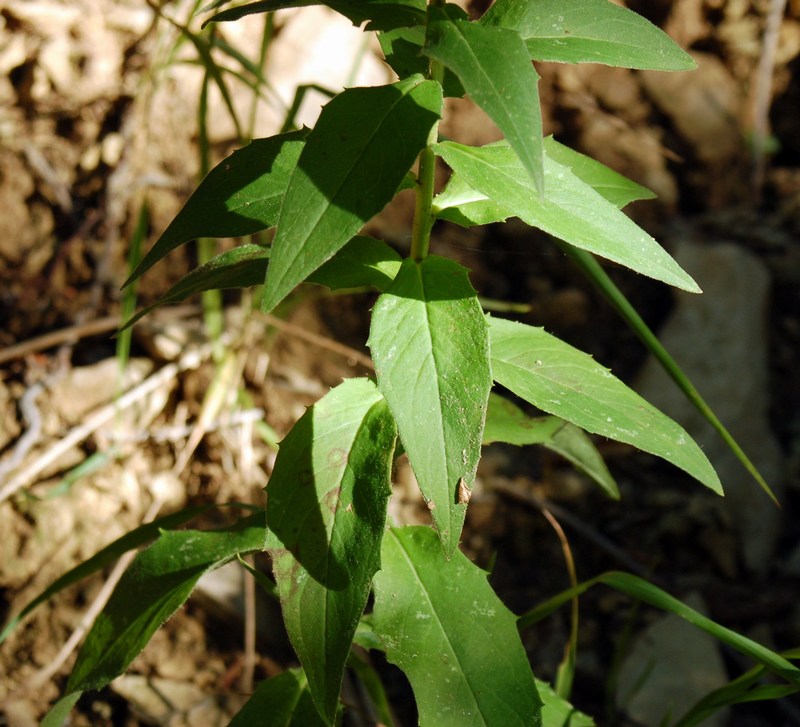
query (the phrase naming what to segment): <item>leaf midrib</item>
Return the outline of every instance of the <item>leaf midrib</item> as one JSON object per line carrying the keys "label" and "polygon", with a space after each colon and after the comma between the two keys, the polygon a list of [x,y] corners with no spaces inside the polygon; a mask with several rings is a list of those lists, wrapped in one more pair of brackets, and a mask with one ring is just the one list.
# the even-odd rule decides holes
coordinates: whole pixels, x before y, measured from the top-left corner
{"label": "leaf midrib", "polygon": [[476,691],[472,683],[464,669],[462,663],[447,634],[447,631],[437,609],[429,595],[422,578],[410,553],[406,548],[404,543],[394,534],[393,530],[389,529],[388,534],[395,539],[406,562],[410,570],[414,577],[434,619],[440,630],[444,641],[447,645],[454,659],[459,666],[459,672],[463,677],[469,688],[475,707],[479,709],[480,705],[477,699]]}

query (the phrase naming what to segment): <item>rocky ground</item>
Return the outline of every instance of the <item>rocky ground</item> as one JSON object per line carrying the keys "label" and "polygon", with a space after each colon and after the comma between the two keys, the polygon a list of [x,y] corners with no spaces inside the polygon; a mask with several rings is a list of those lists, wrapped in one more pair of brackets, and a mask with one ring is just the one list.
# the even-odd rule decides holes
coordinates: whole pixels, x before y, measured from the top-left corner
{"label": "rocky ground", "polygon": [[[438,228],[435,249],[463,261],[482,295],[529,306],[523,318],[590,352],[684,424],[708,451],[730,494],[724,501],[706,493],[669,466],[610,442],[598,442],[624,494],[621,503],[610,502],[565,464],[535,450],[496,446],[487,449],[464,535],[465,548],[483,565],[497,555],[491,581],[511,608],[521,612],[568,585],[559,541],[541,511],[544,503],[566,529],[581,579],[612,568],[642,572],[719,621],[781,651],[800,644],[800,245],[800,1],[789,0],[777,39],[774,68],[764,67],[766,0],[631,0],[627,5],[658,23],[697,58],[698,71],[672,76],[598,67],[540,67],[546,131],[656,191],[658,201],[633,204],[629,211],[693,273],[707,295],[674,297],[664,287],[618,269],[611,272],[763,471],[783,503],[778,511],[663,379],[631,332],[548,240],[518,224],[478,231]],[[341,296],[321,303],[319,290],[304,290],[284,322],[243,313],[248,303],[230,295],[225,327],[230,360],[226,376],[216,375],[196,304],[163,311],[145,320],[134,332],[129,366],[121,375],[113,333],[120,319],[128,258],[146,201],[143,244],[153,243],[197,182],[201,68],[175,26],[135,0],[4,0],[0,10],[0,621],[12,615],[64,571],[151,516],[195,503],[261,502],[278,440],[308,405],[346,376],[362,374],[370,298]],[[252,598],[235,569],[221,569],[156,637],[124,677],[80,702],[73,725],[218,724],[237,709],[254,679],[278,673],[290,657],[272,612],[259,613],[256,647],[246,646],[244,607]],[[669,619],[601,588],[583,597],[575,702],[607,724],[658,724],[667,693],[683,704],[748,666]],[[260,137],[278,130],[298,84],[321,81],[330,89],[386,82],[389,73],[350,25],[320,7],[278,14],[252,133]],[[0,648],[0,725],[35,725],[64,686],[75,648],[64,648],[113,573],[109,571],[69,589],[33,614]],[[569,625],[566,610],[524,635],[537,673],[549,679],[561,657]],[[743,706],[714,724],[749,725],[800,724],[800,702],[789,699],[777,704]],[[146,305],[196,263],[196,252],[186,247],[141,280],[137,303]],[[444,133],[471,144],[492,140],[497,132],[480,112],[456,101]],[[207,118],[211,153],[216,161],[237,145],[237,132],[223,101],[212,87]],[[373,229],[401,248],[408,242],[408,200],[387,209]],[[252,17],[222,30],[231,45],[257,57],[261,20]],[[392,515],[406,521],[423,517],[401,463]],[[772,133],[764,174],[752,164],[763,114]],[[234,107],[247,128],[253,90],[230,80]],[[400,678],[389,670],[402,725],[415,720]],[[299,109],[298,120],[311,125],[325,97],[312,89]],[[182,24],[189,16],[191,2],[168,2],[163,14]],[[652,669],[653,653],[670,655]]]}

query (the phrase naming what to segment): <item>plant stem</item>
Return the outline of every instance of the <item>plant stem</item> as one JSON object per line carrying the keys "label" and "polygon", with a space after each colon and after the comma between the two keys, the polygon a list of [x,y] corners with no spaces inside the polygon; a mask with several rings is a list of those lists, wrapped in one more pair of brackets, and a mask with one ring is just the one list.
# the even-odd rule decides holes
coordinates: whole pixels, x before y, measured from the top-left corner
{"label": "plant stem", "polygon": [[[434,190],[435,164],[435,155],[430,145],[436,140],[429,137],[428,144],[419,154],[419,169],[416,188],[416,198],[415,213],[412,228],[411,256],[415,261],[420,262],[427,256],[430,242],[430,234],[433,222],[432,215],[432,205]],[[436,136],[438,123],[432,129],[431,136]]]}
{"label": "plant stem", "polygon": [[[418,161],[418,172],[416,188],[416,199],[414,219],[412,225],[411,258],[419,263],[427,256],[429,250],[431,229],[433,224],[432,209],[432,204],[434,193],[436,158],[431,146],[438,141],[438,121],[431,129],[426,146],[420,153]],[[444,66],[440,63],[431,59],[428,70],[427,77],[432,80],[437,80],[441,85],[444,75]],[[431,6],[444,6],[444,0],[431,0]]]}

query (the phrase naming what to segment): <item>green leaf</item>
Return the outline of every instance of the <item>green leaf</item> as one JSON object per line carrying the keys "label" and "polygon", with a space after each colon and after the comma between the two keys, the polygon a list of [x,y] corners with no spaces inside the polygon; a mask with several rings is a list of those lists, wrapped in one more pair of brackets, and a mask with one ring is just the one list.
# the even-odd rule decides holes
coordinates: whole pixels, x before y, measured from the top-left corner
{"label": "green leaf", "polygon": [[492,392],[489,398],[489,402],[483,439],[483,443],[503,442],[519,446],[534,444],[540,444],[562,456],[592,479],[612,498],[619,499],[620,495],[616,482],[608,470],[602,457],[590,439],[583,430],[557,417],[552,416],[533,418],[527,416],[521,409],[511,402]]}
{"label": "green leaf", "polygon": [[518,34],[512,30],[481,25],[468,22],[463,11],[455,5],[446,5],[443,9],[431,4],[424,52],[450,69],[457,75],[472,100],[492,118],[518,156],[539,194],[544,191],[541,111],[538,92],[538,76],[529,59],[524,43]]}
{"label": "green leaf", "polygon": [[[189,297],[209,290],[249,288],[263,283],[268,267],[271,249],[255,244],[244,244],[220,254],[185,276],[154,303],[138,312],[123,325],[121,331],[131,327],[143,317],[161,306],[182,301]],[[386,288],[400,267],[401,257],[384,242],[363,236],[357,236],[351,240],[330,260],[308,278],[308,282],[324,285],[334,290],[371,286],[381,290]]]}
{"label": "green leaf", "polygon": [[499,442],[520,446],[546,443],[563,426],[564,422],[556,417],[528,417],[519,407],[496,393],[492,392],[489,397],[483,440],[484,445]]}
{"label": "green leaf", "polygon": [[166,531],[146,550],[138,554],[119,582],[105,608],[97,618],[82,647],[67,685],[67,693],[101,688],[122,673],[148,642],[154,633],[186,600],[202,574],[221,565],[239,553],[263,549],[265,537],[265,525],[263,513],[242,520],[231,527],[210,531]]}
{"label": "green leaf", "polygon": [[260,727],[324,727],[325,723],[320,717],[314,705],[305,675],[301,669],[290,669],[283,673],[259,683],[251,697],[229,723],[229,727],[251,727],[256,724]]}
{"label": "green leaf", "polygon": [[235,237],[247,235],[274,226],[278,220],[280,205],[292,172],[300,155],[308,130],[304,129],[264,139],[257,139],[237,151],[211,170],[126,282],[126,287],[175,248],[186,242],[199,237]]}
{"label": "green leaf", "polygon": [[[425,27],[421,26],[398,28],[394,30],[380,33],[378,39],[386,61],[401,79],[417,73],[425,75],[428,71],[429,60],[421,53],[425,40]],[[465,94],[464,87],[452,71],[446,69],[443,77],[442,84],[444,96],[460,98]]]}
{"label": "green leaf", "polygon": [[57,701],[51,708],[42,720],[40,727],[63,727],[67,722],[71,711],[82,695],[82,691],[78,691],[66,695]]}
{"label": "green leaf", "polygon": [[725,427],[657,337],[647,325],[636,310],[593,256],[589,253],[562,242],[561,248],[568,255],[596,286],[655,357],[688,399],[717,431],[723,440],[758,484],[775,503],[779,505],[778,499],[764,478],[735,439]]}
{"label": "green leaf", "polygon": [[18,624],[23,619],[36,608],[64,589],[113,563],[124,553],[140,546],[159,536],[160,531],[179,526],[191,519],[212,509],[218,505],[207,505],[187,508],[158,519],[150,523],[141,526],[117,539],[80,564],[61,576],[24,607],[18,615],[9,620],[0,635],[0,644],[7,638]]}
{"label": "green leaf", "polygon": [[[620,209],[632,201],[656,197],[650,190],[628,179],[593,159],[557,142],[550,136],[544,139],[544,156],[563,166],[568,167],[575,176],[590,186],[607,201]],[[513,215],[506,207],[471,188],[459,174],[453,174],[443,192],[434,199],[433,212],[438,219],[445,219],[465,227],[502,222]]]}
{"label": "green leaf", "polygon": [[384,531],[396,429],[388,407],[373,383],[365,379],[350,379],[337,386],[305,413],[281,444],[268,488],[268,543],[288,634],[306,672],[314,701],[327,723],[334,717],[345,665],[353,636],[367,600],[372,577],[380,566],[380,545]]}
{"label": "green leaf", "polygon": [[663,458],[685,471],[717,493],[723,494],[719,478],[703,452],[680,426],[643,399],[588,355],[572,347],[541,329],[506,320],[492,318],[489,322],[492,368],[495,380],[541,410],[571,422],[589,432],[630,444],[642,450]]}
{"label": "green leaf", "polygon": [[754,660],[771,672],[783,678],[792,684],[800,686],[800,670],[785,658],[752,640],[713,621],[646,580],[628,573],[612,571],[605,573],[560,593],[519,618],[519,629],[526,628],[548,616],[563,604],[584,593],[596,584],[602,583],[645,603],[678,616],[706,632],[723,643]]}
{"label": "green leaf", "polygon": [[[675,727],[692,727],[703,722],[719,710],[731,705],[756,701],[780,699],[794,694],[800,691],[800,684],[763,684],[765,668],[759,665],[723,686],[708,693],[697,702],[675,723]],[[780,656],[787,657],[787,653]]]}
{"label": "green leaf", "polygon": [[694,61],[666,34],[644,18],[625,8],[604,0],[581,0],[577,2],[565,2],[561,0],[497,0],[480,21],[487,26],[509,28],[518,32],[525,41],[531,58],[536,60],[572,63],[590,62],[622,67],[668,71],[690,70],[695,67]]}
{"label": "green leaf", "polygon": [[180,302],[191,296],[211,290],[247,288],[262,284],[266,273],[270,255],[270,249],[256,244],[245,244],[217,255],[203,265],[190,272],[174,285],[155,302],[139,311],[126,322],[120,330],[125,330],[136,324],[139,320],[154,310],[164,305]]}
{"label": "green leaf", "polygon": [[401,440],[439,533],[445,554],[449,557],[457,548],[466,511],[466,500],[460,496],[460,483],[470,490],[474,483],[491,381],[486,323],[476,294],[469,282],[466,270],[453,261],[430,255],[420,263],[406,259],[392,284],[374,306],[369,341],[379,388],[388,402],[397,423]]}
{"label": "green leaf", "polygon": [[219,13],[204,22],[204,26],[211,22],[233,21],[251,14],[273,12],[281,9],[303,7],[315,5],[324,5],[347,17],[355,25],[360,25],[365,21],[369,21],[366,30],[389,30],[401,26],[413,26],[425,21],[425,0],[264,0],[232,8]]}
{"label": "green leaf", "polygon": [[567,146],[556,141],[551,135],[544,139],[544,149],[547,157],[558,164],[569,168],[576,177],[590,186],[605,199],[619,209],[634,201],[657,198],[655,194],[645,187],[636,183],[592,158],[576,151]]}
{"label": "green leaf", "polygon": [[346,90],[325,106],[314,129],[309,135],[287,189],[280,215],[262,305],[265,311],[271,310],[297,285],[328,260],[352,238],[364,224],[390,201],[420,151],[426,144],[430,130],[441,115],[442,93],[438,83],[415,76],[392,85]]}
{"label": "green leaf", "polygon": [[386,648],[387,658],[404,671],[414,689],[421,727],[467,727],[471,725],[493,725],[529,727],[541,724],[541,704],[527,658],[516,627],[516,618],[499,599],[488,583],[486,573],[473,564],[458,550],[449,561],[444,556],[433,531],[425,527],[391,528],[384,539],[382,553],[382,568],[375,578],[374,626]]}
{"label": "green leaf", "polygon": [[595,723],[591,717],[575,709],[569,702],[558,696],[549,684],[536,678],[536,686],[543,703],[541,714],[542,718],[542,727],[594,727]]}
{"label": "green leaf", "polygon": [[696,283],[661,247],[658,243],[611,203],[606,200],[569,169],[546,156],[544,161],[545,197],[540,199],[522,164],[508,145],[500,143],[479,148],[444,141],[434,147],[455,172],[461,175],[468,186],[493,200],[504,208],[507,214],[519,217],[525,222],[571,244],[626,266],[640,273],[691,292],[701,292]]}
{"label": "green leaf", "polygon": [[276,584],[265,574],[245,561],[240,555],[236,557],[241,567],[252,576],[256,584],[259,585],[263,593],[271,599],[277,602],[279,601],[279,597]]}
{"label": "green leaf", "polygon": [[444,190],[433,199],[432,212],[436,219],[446,220],[465,227],[485,225],[505,221],[514,215],[506,206],[489,198],[485,195],[469,186],[461,174],[454,172],[451,176]]}
{"label": "green leaf", "polygon": [[383,290],[390,284],[399,270],[402,260],[399,254],[384,242],[367,236],[357,236],[351,240],[328,261],[308,278],[308,282],[324,285],[333,290],[359,288],[368,286]]}

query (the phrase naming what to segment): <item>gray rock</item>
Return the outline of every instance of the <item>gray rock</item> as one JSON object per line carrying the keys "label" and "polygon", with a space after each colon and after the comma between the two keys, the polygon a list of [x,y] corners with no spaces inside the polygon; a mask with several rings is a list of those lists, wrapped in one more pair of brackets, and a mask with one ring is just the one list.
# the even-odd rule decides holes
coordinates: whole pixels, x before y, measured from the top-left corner
{"label": "gray rock", "polygon": [[[673,722],[709,692],[727,683],[727,676],[717,643],[712,637],[675,615],[670,614],[653,623],[637,637],[620,671],[617,690],[617,702],[634,720],[644,725],[655,725]],[[704,727],[720,727],[726,723],[724,710],[703,721]],[[691,594],[682,600],[697,611],[704,612],[704,603],[698,594]]]}
{"label": "gray rock", "polygon": [[[674,254],[679,264],[696,279],[705,294],[677,293],[676,309],[660,333],[661,341],[753,462],[780,499],[782,491],[783,456],[768,424],[768,352],[766,322],[770,280],[765,266],[752,254],[732,244],[702,245],[682,242]],[[732,518],[745,564],[753,571],[764,572],[770,564],[779,531],[780,511],[760,489],[716,432],[673,383],[655,360],[651,359],[644,365],[636,388],[649,401],[680,423],[703,449],[718,472],[726,493],[725,505]]]}

